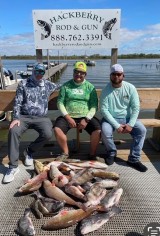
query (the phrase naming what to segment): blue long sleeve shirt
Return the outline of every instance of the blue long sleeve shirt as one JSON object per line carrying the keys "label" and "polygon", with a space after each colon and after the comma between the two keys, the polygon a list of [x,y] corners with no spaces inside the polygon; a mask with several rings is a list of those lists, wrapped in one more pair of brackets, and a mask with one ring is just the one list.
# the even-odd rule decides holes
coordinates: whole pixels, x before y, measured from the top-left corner
{"label": "blue long sleeve shirt", "polygon": [[23,115],[33,116],[42,117],[47,115],[48,111],[48,103],[49,97],[51,94],[53,92],[60,87],[60,86],[53,83],[45,79],[42,79],[40,83],[36,82],[36,81],[32,75],[31,77],[27,79],[23,79],[23,80],[19,82],[16,92],[13,111],[13,119],[20,119],[20,116]]}
{"label": "blue long sleeve shirt", "polygon": [[120,128],[120,124],[116,121],[116,118],[129,118],[129,120],[128,124],[132,127],[134,126],[139,114],[140,107],[140,103],[138,93],[134,85],[131,84],[125,81],[122,81],[122,86],[118,88],[114,88],[111,83],[108,83],[107,85],[102,91],[100,98],[100,110],[102,115],[105,119],[107,121],[116,129]]}

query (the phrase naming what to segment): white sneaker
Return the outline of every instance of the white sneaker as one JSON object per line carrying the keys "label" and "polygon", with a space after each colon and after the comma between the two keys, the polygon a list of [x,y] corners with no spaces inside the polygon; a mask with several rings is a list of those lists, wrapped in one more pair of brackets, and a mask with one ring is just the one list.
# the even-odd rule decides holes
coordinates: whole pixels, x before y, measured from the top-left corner
{"label": "white sneaker", "polygon": [[18,167],[16,168],[8,168],[8,169],[3,179],[3,183],[8,183],[13,181],[14,180],[14,176],[19,172],[19,168]]}
{"label": "white sneaker", "polygon": [[25,161],[24,162],[25,166],[32,166],[33,164],[33,160],[31,152],[30,154],[26,149],[23,153],[25,157]]}

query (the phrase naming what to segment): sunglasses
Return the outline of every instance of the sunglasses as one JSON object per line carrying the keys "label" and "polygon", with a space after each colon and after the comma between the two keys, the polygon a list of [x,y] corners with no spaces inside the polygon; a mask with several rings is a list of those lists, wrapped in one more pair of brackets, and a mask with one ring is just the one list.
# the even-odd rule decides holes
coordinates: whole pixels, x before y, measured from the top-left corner
{"label": "sunglasses", "polygon": [[44,75],[45,73],[45,71],[41,70],[35,70],[35,74],[38,75]]}
{"label": "sunglasses", "polygon": [[75,70],[74,69],[74,73],[77,75],[79,74],[82,75],[86,75],[86,73],[81,71]]}
{"label": "sunglasses", "polygon": [[120,77],[123,73],[112,73],[111,75]]}

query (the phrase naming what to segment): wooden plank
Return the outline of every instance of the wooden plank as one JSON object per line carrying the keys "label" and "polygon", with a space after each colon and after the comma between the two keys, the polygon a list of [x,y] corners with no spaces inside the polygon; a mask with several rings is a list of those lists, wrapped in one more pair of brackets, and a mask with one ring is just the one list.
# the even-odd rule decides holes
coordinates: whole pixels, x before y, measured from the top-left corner
{"label": "wooden plank", "polygon": [[[160,101],[160,88],[137,88],[138,93],[140,98],[140,105],[141,109],[157,109],[159,107]],[[97,89],[98,98],[99,96],[100,98],[101,90],[102,89]]]}
{"label": "wooden plank", "polygon": [[[141,107],[141,109],[157,109],[160,105],[159,106],[160,96],[160,88],[139,88],[137,89],[140,97]],[[0,93],[0,111],[3,111],[12,110],[15,93],[15,90],[1,90]],[[54,101],[54,98],[58,96],[58,92],[54,92],[52,96],[51,94],[50,100],[52,100],[53,99],[50,104],[50,108],[49,109],[54,109],[56,108],[55,104],[56,100]],[[100,98],[101,90],[102,89],[97,89],[98,98],[99,96]],[[52,108],[52,103],[54,104]]]}
{"label": "wooden plank", "polygon": [[146,127],[160,127],[160,119],[139,119],[144,125]]}
{"label": "wooden plank", "polygon": [[[13,105],[16,92],[15,90],[1,90],[0,93],[0,111],[6,111],[4,112],[8,111],[13,110]],[[58,93],[58,91],[56,91],[52,94],[51,95],[49,101],[49,109],[56,110],[57,110],[57,106],[56,104]]]}

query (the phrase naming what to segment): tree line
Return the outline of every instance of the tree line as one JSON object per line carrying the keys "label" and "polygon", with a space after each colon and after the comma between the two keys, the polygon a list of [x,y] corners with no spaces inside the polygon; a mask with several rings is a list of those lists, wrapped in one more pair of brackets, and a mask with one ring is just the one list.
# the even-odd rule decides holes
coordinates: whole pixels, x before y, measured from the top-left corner
{"label": "tree line", "polygon": [[[124,54],[118,55],[118,59],[143,59],[160,58],[160,54],[147,54],[141,53],[139,54],[136,53],[132,54]],[[23,60],[36,60],[36,55],[18,55],[10,56],[5,55],[1,56],[2,59],[6,59]],[[83,59],[87,56],[85,55],[81,55],[79,56],[75,55],[65,56],[63,55],[53,56],[51,54],[49,58],[52,60],[58,60],[71,59],[75,60],[79,59]],[[92,55],[88,55],[89,59],[111,59],[111,56],[107,55],[94,54]],[[47,56],[43,56],[43,59],[46,60],[47,60]]]}

